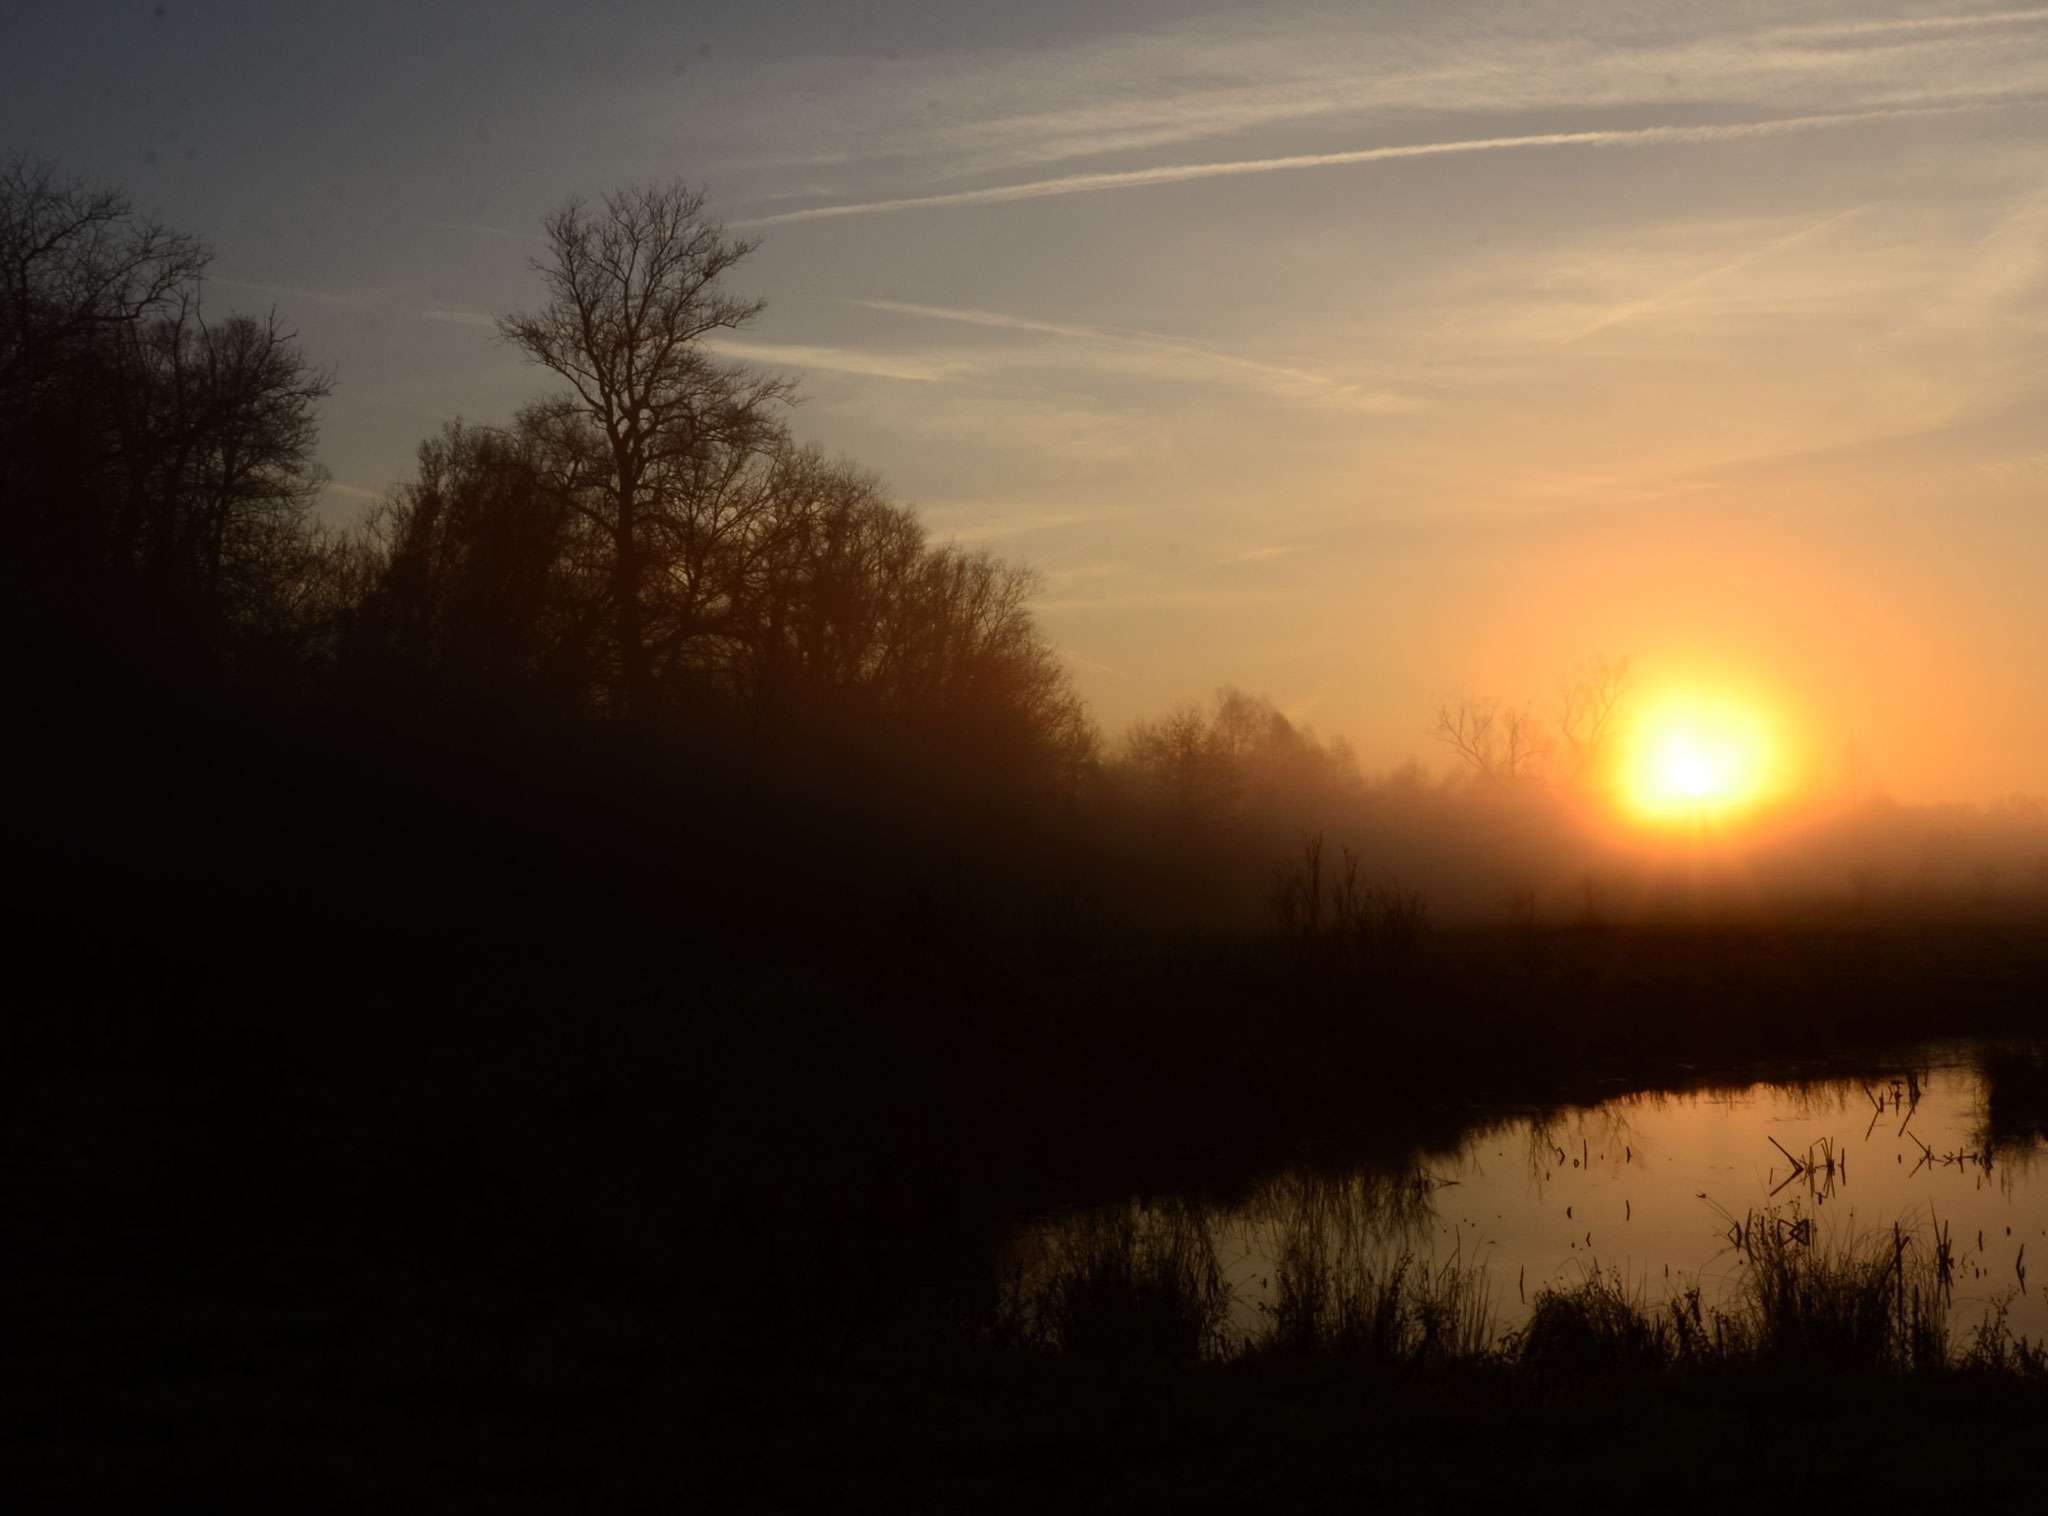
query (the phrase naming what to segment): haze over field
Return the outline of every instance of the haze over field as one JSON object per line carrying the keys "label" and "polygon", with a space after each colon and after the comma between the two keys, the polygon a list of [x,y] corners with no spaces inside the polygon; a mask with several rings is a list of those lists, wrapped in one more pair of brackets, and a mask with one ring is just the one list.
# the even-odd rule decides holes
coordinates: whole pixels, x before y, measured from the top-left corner
{"label": "haze over field", "polygon": [[492,334],[492,315],[531,303],[541,218],[568,194],[684,175],[762,246],[736,278],[770,308],[727,352],[804,378],[798,432],[871,465],[941,533],[986,543],[1045,572],[1040,614],[1106,730],[1226,683],[1268,693],[1290,716],[1351,739],[1369,771],[1424,755],[1434,703],[1450,691],[1540,698],[1587,653],[1633,654],[1645,700],[1692,692],[1762,716],[1799,784],[1877,783],[1906,800],[1977,799],[2048,789],[2048,643],[2039,596],[2047,565],[2048,8],[1932,4],[1682,5],[1037,5],[442,5],[424,14],[380,0],[343,7],[88,3],[0,18],[0,143],[132,191],[138,204],[213,241],[215,303],[278,312],[340,379],[321,416],[330,516],[346,518],[411,469],[415,445],[452,414],[495,422],[547,386]]}

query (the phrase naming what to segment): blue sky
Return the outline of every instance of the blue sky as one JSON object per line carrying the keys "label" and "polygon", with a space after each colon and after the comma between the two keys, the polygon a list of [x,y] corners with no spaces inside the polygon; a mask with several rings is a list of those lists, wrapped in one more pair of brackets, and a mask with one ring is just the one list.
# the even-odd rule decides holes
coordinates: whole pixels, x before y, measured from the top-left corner
{"label": "blue sky", "polygon": [[770,304],[734,354],[804,377],[796,430],[877,468],[940,534],[987,542],[1044,570],[1041,615],[1106,727],[1232,681],[1355,743],[1373,768],[1422,753],[1431,701],[1452,689],[1538,697],[1585,654],[1633,652],[1647,679],[1739,690],[1781,712],[1819,768],[1852,745],[1881,780],[1912,798],[2048,791],[2048,283],[2048,9],[1959,4],[965,4],[709,6],[614,0],[607,4],[21,4],[0,13],[0,146],[55,158],[214,243],[214,302],[279,310],[340,377],[322,432],[340,517],[407,472],[414,446],[450,415],[497,420],[546,384],[492,337],[491,314],[533,301],[538,222],[568,194],[681,174],[762,243],[739,281]]}

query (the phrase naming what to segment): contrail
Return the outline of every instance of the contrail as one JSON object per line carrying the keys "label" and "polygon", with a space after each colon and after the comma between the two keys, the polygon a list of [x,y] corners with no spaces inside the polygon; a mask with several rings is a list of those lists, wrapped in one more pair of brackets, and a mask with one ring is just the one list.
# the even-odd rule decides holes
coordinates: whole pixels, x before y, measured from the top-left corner
{"label": "contrail", "polygon": [[754,227],[914,209],[995,204],[1037,198],[1123,189],[1212,178],[1349,165],[1411,158],[1529,148],[1581,146],[1611,147],[1721,142],[1824,129],[1872,121],[1955,113],[2012,104],[2039,104],[2036,98],[1888,108],[1723,125],[1671,126],[1551,133],[1381,147],[1325,153],[1090,173],[976,189],[816,207],[761,216],[734,222],[735,226]]}
{"label": "contrail", "polygon": [[1873,36],[2030,24],[2048,19],[2048,7],[2013,10],[1840,22],[1827,22],[1770,28],[1762,35],[1773,38],[1798,37],[1842,37]]}
{"label": "contrail", "polygon": [[1715,267],[1690,277],[1655,295],[1623,305],[1602,316],[1581,330],[1561,340],[1566,344],[1576,342],[1660,306],[1786,249],[1866,213],[1871,206],[1861,205],[1827,217]]}
{"label": "contrail", "polygon": [[1194,359],[1222,369],[1250,375],[1293,392],[1306,389],[1374,411],[1407,411],[1415,408],[1413,401],[1391,393],[1361,393],[1357,387],[1324,375],[1196,346],[1158,334],[1125,328],[1095,327],[1043,321],[994,312],[943,307],[879,299],[848,299],[843,303],[896,314],[998,329],[1030,332],[1143,349]]}

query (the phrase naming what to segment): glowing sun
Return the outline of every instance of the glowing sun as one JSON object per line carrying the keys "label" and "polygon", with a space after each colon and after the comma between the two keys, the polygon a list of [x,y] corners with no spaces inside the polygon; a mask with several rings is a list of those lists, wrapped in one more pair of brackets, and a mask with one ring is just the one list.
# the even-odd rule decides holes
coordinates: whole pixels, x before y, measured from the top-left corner
{"label": "glowing sun", "polygon": [[1735,707],[1689,697],[1671,697],[1651,708],[1639,723],[1627,772],[1626,792],[1635,809],[1648,818],[1675,820],[1725,813],[1759,797],[1767,775],[1770,744],[1762,721],[1753,714]]}

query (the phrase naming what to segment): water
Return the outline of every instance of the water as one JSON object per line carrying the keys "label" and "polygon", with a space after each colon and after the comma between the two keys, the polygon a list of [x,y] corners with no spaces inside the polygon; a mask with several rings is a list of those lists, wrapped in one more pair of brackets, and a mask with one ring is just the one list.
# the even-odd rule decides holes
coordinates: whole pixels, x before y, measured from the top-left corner
{"label": "water", "polygon": [[[2048,1342],[2048,1176],[2037,1115],[2014,1130],[1995,1127],[1983,1077],[1968,1050],[1953,1049],[1902,1067],[1818,1083],[1760,1083],[1681,1094],[1636,1094],[1544,1116],[1519,1116],[1475,1128],[1452,1153],[1417,1159],[1412,1169],[1350,1173],[1347,1213],[1384,1255],[1486,1266],[1502,1330],[1519,1325],[1541,1288],[1579,1284],[1593,1270],[1617,1271],[1653,1302],[1695,1284],[1708,1304],[1725,1298],[1745,1266],[1735,1230],[1759,1210],[1809,1224],[1817,1242],[1842,1242],[1899,1227],[1949,1241],[1954,1261],[1952,1326],[1961,1340],[2002,1303],[2012,1332]],[[1293,1177],[1282,1174],[1247,1203],[1209,1217],[1233,1295],[1233,1330],[1255,1337],[1272,1301],[1276,1233]]]}

